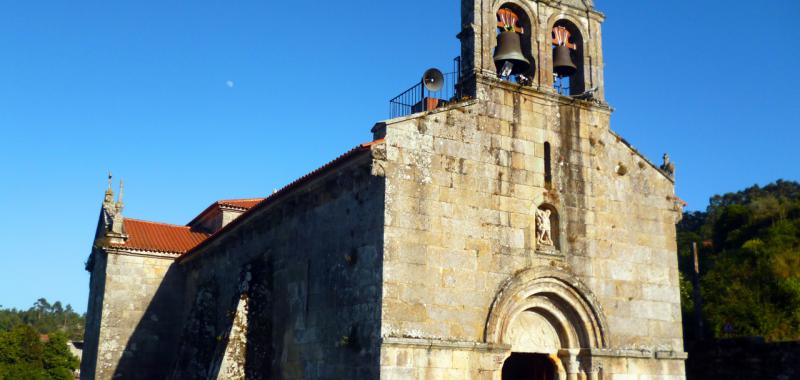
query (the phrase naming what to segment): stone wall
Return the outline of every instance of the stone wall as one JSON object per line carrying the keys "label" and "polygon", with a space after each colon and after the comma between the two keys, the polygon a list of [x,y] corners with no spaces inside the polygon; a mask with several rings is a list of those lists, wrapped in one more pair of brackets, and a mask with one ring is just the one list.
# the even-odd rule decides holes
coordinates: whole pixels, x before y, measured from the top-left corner
{"label": "stone wall", "polygon": [[[637,375],[683,376],[681,360],[659,361],[655,355],[681,356],[682,344],[675,234],[676,213],[672,182],[609,129],[609,108],[541,93],[485,78],[477,100],[448,109],[391,121],[375,130],[378,135],[386,135],[386,245],[384,258],[383,337],[475,343],[485,342],[488,315],[503,285],[525,269],[551,267],[575,277],[596,302],[599,323],[607,329],[599,348],[615,349],[618,359],[602,360],[609,369],[629,360],[654,362],[643,366]],[[534,213],[542,203],[553,207],[559,215],[557,250],[536,246]],[[545,185],[545,141],[552,145],[553,184]],[[646,358],[624,359],[629,351],[649,353]],[[385,365],[387,376],[394,376],[390,365]]]}
{"label": "stone wall", "polygon": [[102,318],[103,302],[105,290],[107,256],[104,251],[94,250],[90,258],[90,262],[86,269],[90,271],[90,289],[86,317],[84,336],[84,349],[82,354],[80,366],[82,379],[94,379],[97,366],[97,357],[99,344],[100,328]]}
{"label": "stone wall", "polygon": [[383,178],[373,175],[371,153],[365,152],[317,179],[278,197],[223,234],[220,238],[180,263],[187,274],[187,290],[183,308],[190,311],[184,323],[182,343],[172,377],[183,379],[215,378],[226,379],[252,379],[377,378],[379,358],[380,297],[384,191]]}
{"label": "stone wall", "polygon": [[603,305],[613,334],[612,342],[614,346],[632,349],[646,348],[654,350],[683,351],[675,224],[678,220],[680,209],[676,204],[672,184],[643,158],[627,147],[623,140],[609,131],[600,129],[599,133],[591,134],[591,167],[585,168],[591,172],[591,197],[586,212],[586,251],[570,257],[571,264],[578,274],[590,287]]}
{"label": "stone wall", "polygon": [[163,349],[176,345],[176,317],[181,314],[177,301],[181,292],[181,282],[173,269],[174,257],[155,257],[142,254],[136,255],[120,251],[95,254],[96,263],[92,275],[92,295],[102,300],[102,309],[91,306],[91,321],[87,321],[87,346],[84,359],[87,363],[82,365],[82,377],[86,379],[110,379],[114,378],[137,379],[164,378],[173,356],[172,351]]}
{"label": "stone wall", "polygon": [[388,380],[429,379],[477,379],[486,378],[485,374],[491,374],[507,355],[506,349],[502,348],[498,349],[484,344],[477,344],[451,343],[434,340],[399,338],[385,338],[383,342],[381,362],[382,370],[381,379]]}

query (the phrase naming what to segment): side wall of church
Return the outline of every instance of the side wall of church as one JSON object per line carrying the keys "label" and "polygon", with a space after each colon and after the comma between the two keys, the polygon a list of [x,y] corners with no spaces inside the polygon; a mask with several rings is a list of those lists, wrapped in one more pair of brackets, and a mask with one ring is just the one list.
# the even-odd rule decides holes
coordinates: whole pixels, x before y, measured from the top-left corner
{"label": "side wall of church", "polygon": [[[682,360],[658,360],[655,356],[681,359],[682,344],[675,234],[676,213],[672,182],[609,130],[609,109],[591,104],[519,89],[516,85],[495,82],[468,105],[392,121],[386,127],[386,219],[384,267],[382,378],[438,378],[452,372],[458,362],[467,378],[498,378],[503,360],[514,348],[485,344],[488,315],[503,286],[523,270],[548,266],[572,275],[594,294],[600,314],[605,314],[607,350],[602,359],[595,360],[587,371],[602,372],[610,378],[670,378],[683,376]],[[552,234],[559,250],[542,252],[536,241],[535,212],[543,203],[552,207],[559,215]],[[551,146],[552,183],[545,182],[545,142]],[[441,361],[431,359],[433,354],[446,357]]]}
{"label": "side wall of church", "polygon": [[103,301],[106,271],[107,255],[101,251],[95,251],[92,257],[92,261],[90,280],[90,290],[87,308],[85,329],[84,336],[84,347],[82,352],[81,365],[81,376],[85,379],[94,379],[98,356],[100,325],[102,318]]}
{"label": "side wall of church", "polygon": [[224,233],[220,238],[180,263],[187,276],[187,290],[183,307],[190,311],[184,323],[182,343],[172,378],[189,379],[205,378],[228,379],[366,379],[378,377],[384,186],[383,178],[373,174],[371,153],[365,152],[319,178],[283,194]]}
{"label": "side wall of church", "polygon": [[96,350],[88,346],[84,351],[88,362],[80,373],[83,379],[111,379],[115,378],[140,379],[165,378],[167,368],[172,358],[171,351],[163,349],[175,345],[176,336],[173,317],[181,311],[174,308],[181,292],[181,283],[172,272],[174,258],[140,256],[111,252],[94,255],[96,261],[92,277],[90,305],[94,314],[87,323],[86,339]]}

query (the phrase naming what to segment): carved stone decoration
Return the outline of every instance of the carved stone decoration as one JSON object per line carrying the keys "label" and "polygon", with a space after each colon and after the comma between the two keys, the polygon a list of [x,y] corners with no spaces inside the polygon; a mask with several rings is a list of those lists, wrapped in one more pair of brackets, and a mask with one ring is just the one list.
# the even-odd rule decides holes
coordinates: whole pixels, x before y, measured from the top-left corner
{"label": "carved stone decoration", "polygon": [[554,247],[554,243],[552,237],[552,226],[550,218],[551,218],[551,210],[547,209],[540,209],[542,208],[536,210],[536,240],[538,245],[543,246],[550,247]]}
{"label": "carved stone decoration", "polygon": [[556,330],[552,325],[544,316],[534,311],[525,311],[514,317],[506,333],[506,343],[511,344],[515,352],[528,353],[556,353],[561,349],[562,345]]}
{"label": "carved stone decoration", "polygon": [[663,162],[660,168],[665,174],[674,179],[675,175],[675,164],[671,161],[670,157],[666,152],[663,156]]}

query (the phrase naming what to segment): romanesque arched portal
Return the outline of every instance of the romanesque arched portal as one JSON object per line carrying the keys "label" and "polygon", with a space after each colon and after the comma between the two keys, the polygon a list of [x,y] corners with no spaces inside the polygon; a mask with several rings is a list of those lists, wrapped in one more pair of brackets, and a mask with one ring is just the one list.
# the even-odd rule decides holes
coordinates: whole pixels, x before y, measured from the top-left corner
{"label": "romanesque arched portal", "polygon": [[[607,347],[606,326],[601,309],[589,290],[573,276],[562,270],[550,267],[539,267],[527,270],[517,275],[506,283],[496,297],[487,322],[485,339],[487,343],[510,346],[509,360],[519,361],[526,356],[556,370],[559,379],[577,379],[581,373],[591,379],[596,377],[596,366],[591,357],[592,350]],[[551,371],[549,367],[542,367],[541,373]],[[514,379],[506,373],[503,378]],[[549,365],[542,359],[549,358]],[[510,366],[506,363],[504,371]]]}

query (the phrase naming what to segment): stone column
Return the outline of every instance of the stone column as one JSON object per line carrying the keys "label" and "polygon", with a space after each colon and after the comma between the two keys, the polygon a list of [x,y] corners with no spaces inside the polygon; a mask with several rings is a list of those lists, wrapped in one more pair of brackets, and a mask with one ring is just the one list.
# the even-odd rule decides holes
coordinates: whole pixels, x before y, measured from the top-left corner
{"label": "stone column", "polygon": [[565,370],[567,374],[567,380],[581,380],[580,377],[581,370],[579,361],[578,360],[578,356],[580,352],[580,349],[563,349],[559,351],[558,355],[564,365]]}
{"label": "stone column", "polygon": [[597,362],[592,358],[590,354],[584,354],[579,358],[584,376],[588,380],[602,380],[600,372],[601,372],[601,364]]}

